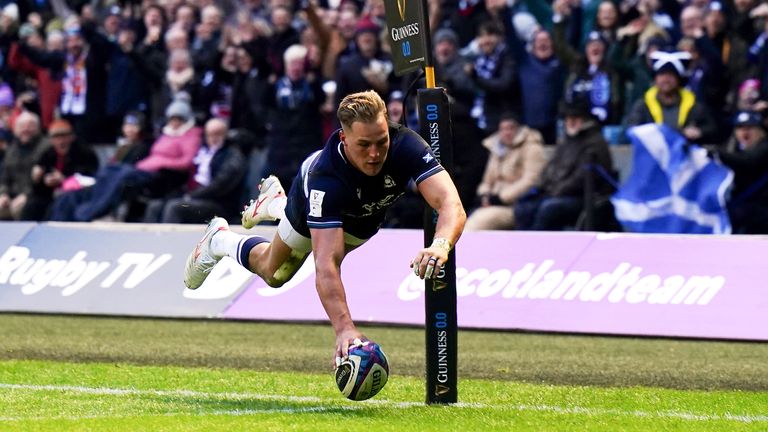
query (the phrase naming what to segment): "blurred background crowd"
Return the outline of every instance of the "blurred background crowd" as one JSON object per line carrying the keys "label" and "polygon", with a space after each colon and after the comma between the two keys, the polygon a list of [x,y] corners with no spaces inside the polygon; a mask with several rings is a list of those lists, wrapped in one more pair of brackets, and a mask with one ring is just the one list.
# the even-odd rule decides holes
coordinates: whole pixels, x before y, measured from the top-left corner
{"label": "blurred background crowd", "polygon": [[[417,128],[414,88],[424,86],[420,73],[395,77],[386,35],[384,0],[0,0],[0,219],[80,221],[103,220],[197,223],[219,214],[236,221],[244,202],[257,194],[258,179],[271,172],[287,187],[306,154],[322,147],[328,134],[338,127],[334,112],[343,95],[374,88],[387,102],[391,119]],[[768,171],[768,145],[765,138],[763,115],[768,106],[768,3],[745,0],[427,0],[438,83],[451,97],[456,152],[454,177],[466,208],[471,211],[468,229],[570,229],[578,227],[585,208],[584,188],[600,197],[611,193],[618,178],[611,150],[628,142],[623,131],[634,125],[656,122],[677,130],[690,142],[704,145],[736,171],[736,189],[751,189]],[[407,195],[388,217],[389,227],[421,227],[419,198],[413,194]],[[757,221],[733,223],[738,232],[761,232],[768,216],[764,197],[751,191],[748,215]],[[585,176],[598,171],[593,185]]]}

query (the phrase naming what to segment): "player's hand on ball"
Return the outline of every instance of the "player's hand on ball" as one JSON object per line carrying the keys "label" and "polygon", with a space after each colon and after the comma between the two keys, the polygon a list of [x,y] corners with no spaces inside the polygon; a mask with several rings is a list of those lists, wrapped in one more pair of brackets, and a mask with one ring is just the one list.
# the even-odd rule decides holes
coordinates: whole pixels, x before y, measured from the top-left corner
{"label": "player's hand on ball", "polygon": [[389,370],[389,364],[386,356],[379,345],[372,341],[368,340],[355,339],[349,348],[348,357],[339,362],[334,373],[337,387],[346,398],[357,401],[364,400],[374,396],[382,389],[388,380]]}
{"label": "player's hand on ball", "polygon": [[341,331],[336,335],[336,349],[334,357],[333,367],[336,368],[340,363],[342,361],[347,359],[349,354],[349,347],[354,345],[358,342],[361,343],[368,340],[363,334],[359,332],[356,328],[352,327]]}

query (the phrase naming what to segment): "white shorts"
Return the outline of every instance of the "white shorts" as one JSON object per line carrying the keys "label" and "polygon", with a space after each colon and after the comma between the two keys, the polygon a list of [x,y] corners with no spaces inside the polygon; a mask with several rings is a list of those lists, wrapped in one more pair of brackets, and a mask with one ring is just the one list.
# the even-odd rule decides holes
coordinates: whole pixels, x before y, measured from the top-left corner
{"label": "white shorts", "polygon": [[[302,235],[296,231],[287,218],[280,219],[278,226],[278,234],[284,243],[290,247],[294,251],[307,254],[312,251],[312,246],[311,239]],[[345,245],[355,248],[365,243],[369,239],[360,239],[345,232],[344,237]]]}

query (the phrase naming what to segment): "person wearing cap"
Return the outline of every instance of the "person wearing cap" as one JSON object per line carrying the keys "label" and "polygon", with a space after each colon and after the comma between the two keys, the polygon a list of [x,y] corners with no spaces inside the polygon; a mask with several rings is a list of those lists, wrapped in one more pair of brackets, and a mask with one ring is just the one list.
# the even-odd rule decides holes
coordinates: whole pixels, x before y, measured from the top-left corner
{"label": "person wearing cap", "polygon": [[734,171],[734,185],[728,204],[728,209],[734,234],[768,234],[768,139],[764,125],[764,119],[760,113],[753,111],[740,111],[735,115],[733,137],[722,150],[716,150],[715,155],[723,163]]}
{"label": "person wearing cap", "polygon": [[483,140],[483,145],[490,153],[482,180],[477,189],[477,194],[479,202],[476,208],[469,216],[465,227],[466,231],[513,229],[514,225],[514,203],[539,181],[540,174],[546,162],[541,134],[537,131],[521,124],[517,116],[511,113],[506,113],[501,116],[497,132]]}
{"label": "person wearing cap", "polygon": [[139,111],[130,111],[124,116],[121,129],[123,135],[117,139],[117,146],[114,153],[110,158],[109,163],[114,164],[124,163],[129,164],[134,164],[148,155],[151,144],[151,134],[147,130],[147,126],[146,119],[143,113]]}
{"label": "person wearing cap", "polygon": [[[586,176],[593,175],[593,169],[599,169],[608,173],[613,172],[612,157],[606,141],[602,134],[600,123],[592,112],[589,102],[583,98],[564,102],[562,110],[565,136],[557,145],[554,153],[546,165],[536,186],[516,202],[514,214],[516,228],[523,230],[562,230],[575,226],[584,207]],[[606,182],[597,182],[595,186],[596,196],[606,196],[611,192],[611,186]],[[591,169],[586,168],[592,166],[598,167]]]}
{"label": "person wearing cap", "polygon": [[53,122],[50,126],[48,132],[48,140],[51,144],[41,153],[31,171],[32,189],[21,215],[21,220],[41,221],[47,219],[48,211],[55,194],[59,193],[67,180],[71,178],[75,183],[78,176],[93,176],[97,171],[99,164],[98,158],[92,147],[82,145],[77,139],[72,126],[68,121],[59,119]]}
{"label": "person wearing cap", "polygon": [[32,191],[32,180],[30,174],[32,169],[40,154],[48,145],[46,138],[41,133],[39,116],[33,113],[24,111],[16,119],[13,126],[13,139],[7,149],[0,172],[0,220],[19,220],[29,195]]}
{"label": "person wearing cap", "polygon": [[689,90],[683,87],[683,79],[685,71],[685,63],[691,58],[688,53],[656,51],[652,54],[654,74],[654,85],[645,92],[643,98],[637,101],[630,111],[626,119],[627,126],[632,126],[650,123],[664,124],[673,129],[680,131],[688,140],[703,143],[709,142],[710,137],[714,136],[716,125],[711,119],[705,107],[696,100],[696,96]]}

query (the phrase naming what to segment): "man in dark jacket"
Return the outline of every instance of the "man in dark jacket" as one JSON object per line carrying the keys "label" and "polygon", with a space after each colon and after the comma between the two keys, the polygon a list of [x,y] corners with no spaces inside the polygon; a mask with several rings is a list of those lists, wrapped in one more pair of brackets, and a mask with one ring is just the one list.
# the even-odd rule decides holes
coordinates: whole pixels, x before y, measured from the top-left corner
{"label": "man in dark jacket", "polygon": [[[543,171],[539,187],[530,192],[515,205],[516,228],[523,230],[561,230],[575,225],[584,207],[584,189],[586,176],[591,174],[590,166],[594,165],[609,173],[613,170],[611,154],[602,133],[599,122],[591,113],[589,104],[585,101],[574,101],[564,106],[565,127],[565,138],[556,148],[553,156]],[[607,192],[609,185],[603,183],[596,187],[598,193]]]}
{"label": "man in dark jacket", "polygon": [[729,214],[734,234],[768,234],[768,140],[762,121],[762,116],[756,112],[750,111],[743,111],[736,114],[735,123],[734,138],[724,150],[717,153],[720,160],[734,171],[734,187],[728,205]]}

